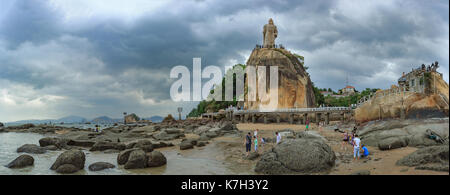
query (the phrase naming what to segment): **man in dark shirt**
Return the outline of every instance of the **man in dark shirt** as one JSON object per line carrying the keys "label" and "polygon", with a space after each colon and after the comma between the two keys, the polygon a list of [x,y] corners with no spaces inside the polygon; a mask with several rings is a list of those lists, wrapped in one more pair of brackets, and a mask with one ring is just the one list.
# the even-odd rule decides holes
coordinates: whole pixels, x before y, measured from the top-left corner
{"label": "man in dark shirt", "polygon": [[251,133],[249,132],[246,136],[245,140],[245,144],[246,148],[247,156],[249,156],[251,150],[252,140]]}

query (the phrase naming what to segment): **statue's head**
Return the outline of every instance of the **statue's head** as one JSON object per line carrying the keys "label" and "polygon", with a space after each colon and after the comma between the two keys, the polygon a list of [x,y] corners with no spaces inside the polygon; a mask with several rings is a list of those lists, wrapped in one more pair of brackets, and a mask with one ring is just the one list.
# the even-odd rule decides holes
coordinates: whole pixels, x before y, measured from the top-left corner
{"label": "statue's head", "polygon": [[269,24],[274,24],[273,20],[272,19],[271,17],[269,20]]}

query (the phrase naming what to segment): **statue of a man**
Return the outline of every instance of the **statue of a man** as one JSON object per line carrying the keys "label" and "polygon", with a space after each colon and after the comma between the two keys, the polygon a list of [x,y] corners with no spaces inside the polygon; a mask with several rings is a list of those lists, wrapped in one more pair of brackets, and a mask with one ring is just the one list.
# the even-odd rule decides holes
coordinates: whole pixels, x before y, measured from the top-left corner
{"label": "statue of a man", "polygon": [[277,34],[278,34],[277,28],[274,24],[272,19],[269,19],[269,24],[266,24],[264,27],[263,34],[264,40],[263,47],[266,48],[271,48],[275,46],[275,39],[277,38]]}

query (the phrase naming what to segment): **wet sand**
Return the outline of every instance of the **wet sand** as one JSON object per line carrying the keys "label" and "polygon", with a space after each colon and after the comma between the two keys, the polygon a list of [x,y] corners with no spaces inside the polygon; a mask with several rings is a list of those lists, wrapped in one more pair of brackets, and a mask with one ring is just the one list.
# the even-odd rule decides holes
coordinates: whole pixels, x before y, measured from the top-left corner
{"label": "wet sand", "polygon": [[[395,162],[418,149],[414,147],[407,147],[385,151],[381,151],[376,147],[367,147],[371,153],[370,158],[372,160],[364,159],[353,161],[353,149],[351,145],[347,144],[345,146],[347,150],[342,149],[342,134],[334,131],[334,127],[336,124],[321,128],[314,124],[310,124],[310,131],[315,131],[327,139],[327,144],[329,144],[337,155],[343,155],[345,160],[338,160],[335,167],[331,170],[330,175],[347,175],[360,170],[370,170],[372,175],[449,175],[449,172],[443,172],[427,170],[417,170],[413,167],[401,166],[397,166]],[[259,135],[263,137],[275,137],[275,132],[285,129],[290,129],[297,132],[305,130],[305,125],[279,124],[252,124],[246,123],[237,125],[238,129],[243,131],[243,134],[259,129]],[[237,156],[244,154],[244,136],[238,138],[241,138],[233,141],[237,143],[241,141],[241,144],[233,145],[229,145],[237,148],[228,148],[231,153],[235,153],[231,159],[237,158]],[[242,159],[235,162],[240,163],[247,163],[253,166],[256,164],[257,160],[250,162]],[[269,150],[274,145],[269,143],[265,149],[265,151]],[[342,129],[350,131],[350,128]]]}

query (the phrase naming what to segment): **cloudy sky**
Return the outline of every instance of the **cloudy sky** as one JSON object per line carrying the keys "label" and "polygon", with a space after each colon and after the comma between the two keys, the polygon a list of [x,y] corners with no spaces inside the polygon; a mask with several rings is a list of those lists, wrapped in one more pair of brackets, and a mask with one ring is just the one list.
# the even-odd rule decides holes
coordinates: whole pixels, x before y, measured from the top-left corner
{"label": "cloudy sky", "polygon": [[[312,80],[318,87],[338,89],[344,87],[348,74],[350,84],[360,90],[366,88],[386,88],[395,83],[401,73],[419,65],[439,61],[445,80],[449,81],[449,0],[433,0],[333,1],[248,1],[236,0],[218,1],[207,0],[163,1],[133,0],[0,0],[0,121],[5,122],[26,119],[58,118],[70,115],[77,115],[89,118],[105,115],[112,117],[121,117],[122,111],[133,112],[145,117],[159,115],[176,114],[176,108],[182,104],[170,100],[170,86],[175,80],[169,78],[170,69],[177,65],[192,66],[192,58],[201,56],[203,66],[214,65],[222,67],[245,62],[255,44],[262,43],[262,26],[272,17],[280,32],[277,41],[293,52],[303,55]],[[196,103],[183,104],[186,115]]]}

